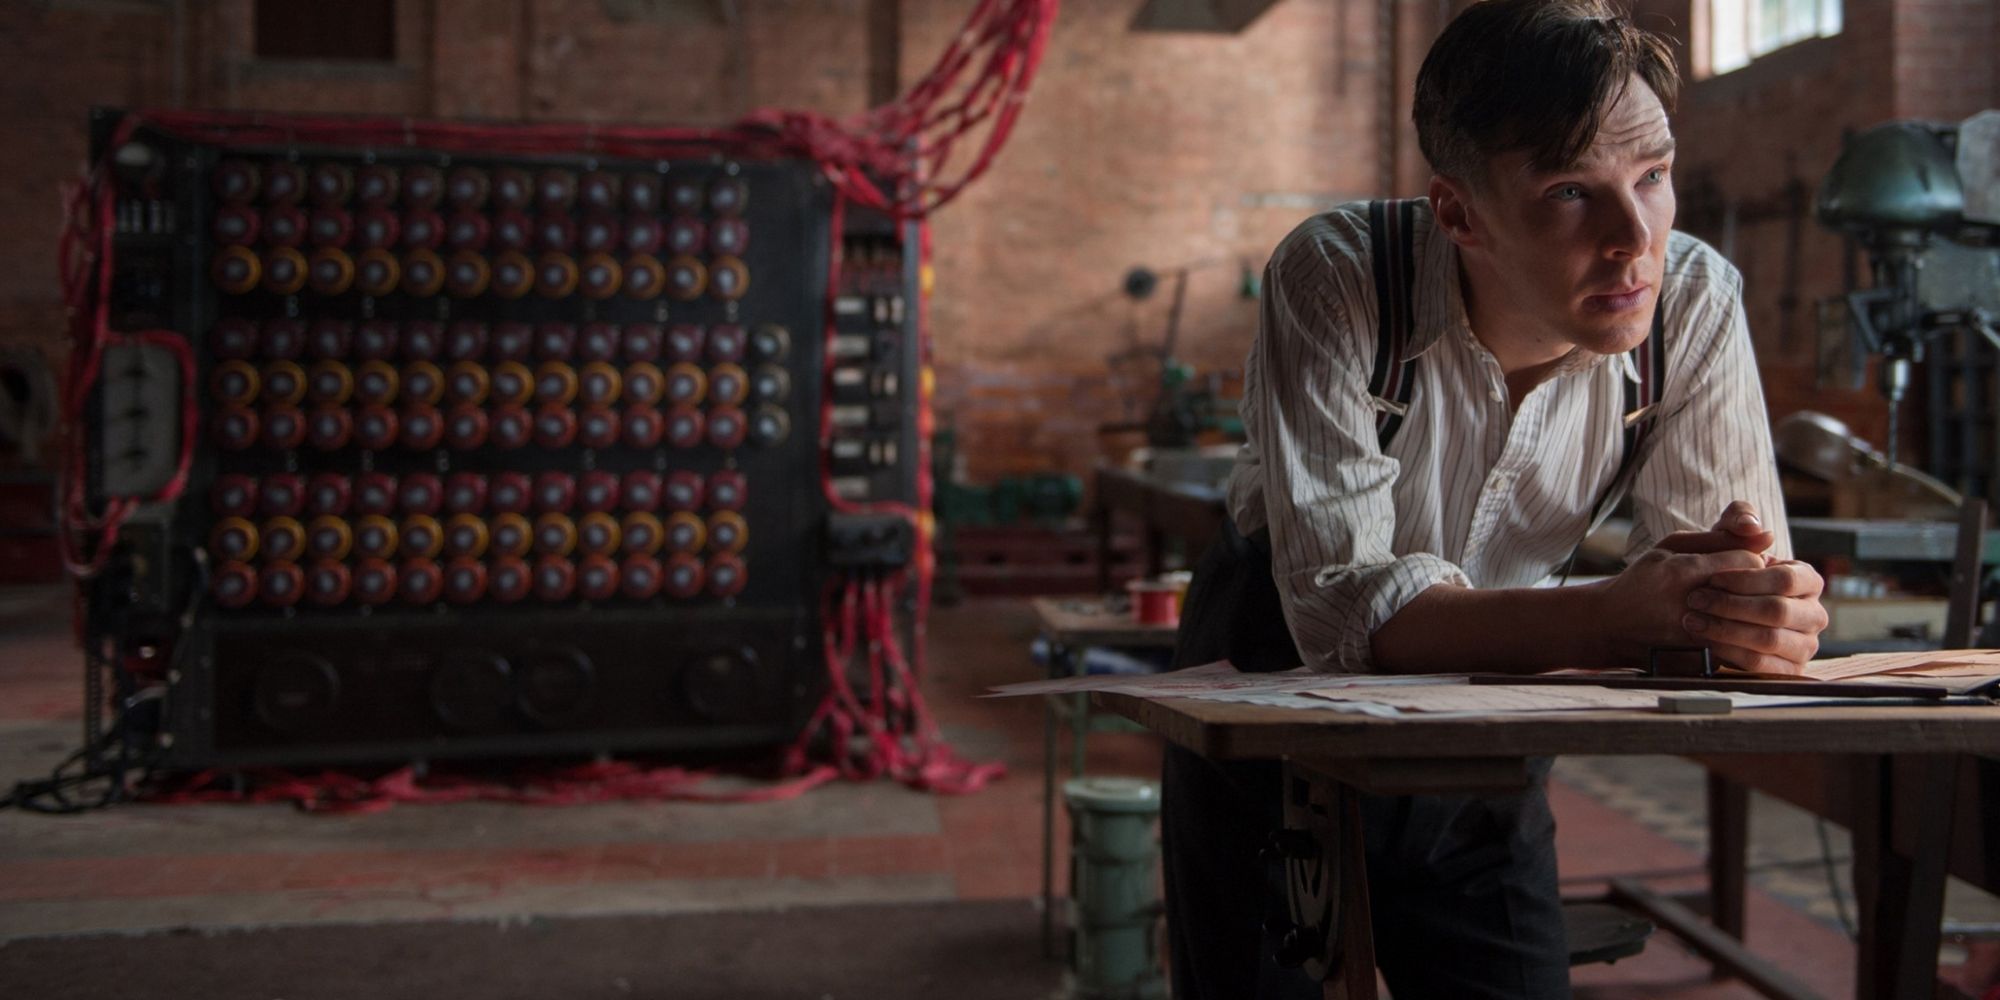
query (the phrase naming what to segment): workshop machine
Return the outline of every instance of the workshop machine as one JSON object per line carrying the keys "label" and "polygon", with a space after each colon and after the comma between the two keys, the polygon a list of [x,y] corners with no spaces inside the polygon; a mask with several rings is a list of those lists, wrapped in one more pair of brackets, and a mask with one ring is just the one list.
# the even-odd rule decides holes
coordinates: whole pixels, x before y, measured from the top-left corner
{"label": "workshop machine", "polygon": [[1910,386],[1914,366],[1945,347],[1942,362],[1929,365],[1931,436],[1928,472],[1974,495],[1989,494],[1994,486],[1995,427],[2000,415],[1991,374],[1966,370],[2000,347],[2000,111],[1987,111],[1955,124],[1900,121],[1880,125],[1850,137],[1819,190],[1815,212],[1822,224],[1849,234],[1868,255],[1872,285],[1846,294],[1844,312],[1853,340],[1867,352],[1881,355],[1880,387],[1891,408],[1886,461],[1896,463],[1899,411]]}
{"label": "workshop machine", "polygon": [[101,320],[77,348],[96,355],[81,398],[79,459],[67,506],[94,685],[111,676],[149,763],[178,768],[779,745],[798,736],[828,687],[830,586],[864,580],[872,622],[908,612],[912,593],[887,581],[916,566],[921,445],[917,224],[841,202],[816,162],[727,133],[676,135],[672,148],[620,151],[612,140],[549,143],[550,127],[403,122],[388,141],[369,123],[259,116],[223,123],[98,111],[90,124],[111,181],[97,185],[91,264],[74,281],[103,289]]}

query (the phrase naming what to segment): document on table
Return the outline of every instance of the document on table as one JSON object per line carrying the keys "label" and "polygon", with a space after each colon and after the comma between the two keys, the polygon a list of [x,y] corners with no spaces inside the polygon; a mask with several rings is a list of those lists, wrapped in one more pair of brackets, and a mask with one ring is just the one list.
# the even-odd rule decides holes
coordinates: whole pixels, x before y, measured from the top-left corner
{"label": "document on table", "polygon": [[1887,674],[1934,677],[1959,677],[1985,675],[2000,676],[2000,650],[1969,649],[1863,654],[1810,662],[1804,674],[1814,680],[1841,680]]}
{"label": "document on table", "polygon": [[[1577,685],[1435,684],[1349,690],[1305,691],[1308,698],[1351,703],[1365,703],[1388,712],[1372,711],[1367,714],[1396,715],[1414,714],[1467,716],[1593,710],[1653,710],[1659,705],[1661,690],[1623,689]],[[1672,695],[1710,695],[1727,698],[1734,709],[1782,707],[1822,703],[1832,700],[1822,696],[1792,696],[1713,691],[1673,691]]]}
{"label": "document on table", "polygon": [[[1149,699],[1176,698],[1323,710],[1388,718],[1414,715],[1463,717],[1588,710],[1652,710],[1658,707],[1661,691],[1576,685],[1468,684],[1465,675],[1354,675],[1315,673],[1302,668],[1276,673],[1241,673],[1224,661],[1171,672],[1146,675],[1095,675],[1023,682],[992,688],[987,697],[1057,695],[1090,692],[1113,692]],[[1680,690],[1675,695],[1710,694],[1728,699],[1735,710],[1846,702],[1822,695],[1751,694],[1742,692]],[[1897,654],[1904,672],[1877,680],[1916,679],[1917,671],[1996,670],[1976,664],[1941,662],[1936,654]],[[1846,677],[1880,675],[1880,667]],[[1873,705],[1900,701],[1875,699]]]}
{"label": "document on table", "polygon": [[986,697],[1074,694],[1084,692],[1113,692],[1145,697],[1243,701],[1316,690],[1409,685],[1466,684],[1466,675],[1367,675],[1318,673],[1302,668],[1272,673],[1242,673],[1225,661],[1165,673],[1132,675],[1091,675],[1013,683],[992,688]]}

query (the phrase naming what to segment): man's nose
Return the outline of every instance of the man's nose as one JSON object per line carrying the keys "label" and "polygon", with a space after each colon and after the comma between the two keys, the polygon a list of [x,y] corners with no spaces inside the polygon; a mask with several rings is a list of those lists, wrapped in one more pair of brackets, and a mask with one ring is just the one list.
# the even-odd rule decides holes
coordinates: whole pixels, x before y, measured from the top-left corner
{"label": "man's nose", "polygon": [[1651,231],[1635,198],[1628,195],[1609,204],[1605,224],[1604,251],[1607,257],[1616,260],[1628,260],[1643,256],[1651,245]]}

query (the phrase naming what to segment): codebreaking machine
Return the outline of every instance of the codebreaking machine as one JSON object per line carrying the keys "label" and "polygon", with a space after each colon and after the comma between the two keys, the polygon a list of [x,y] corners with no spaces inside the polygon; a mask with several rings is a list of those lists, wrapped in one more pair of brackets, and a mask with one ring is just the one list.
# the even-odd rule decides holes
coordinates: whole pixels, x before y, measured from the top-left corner
{"label": "codebreaking machine", "polygon": [[86,647],[139,679],[126,701],[149,703],[162,763],[183,768],[775,745],[796,738],[829,682],[822,606],[832,574],[891,574],[923,557],[922,525],[875,505],[918,506],[921,432],[917,230],[837,199],[817,165],[740,142],[684,140],[667,158],[533,147],[533,125],[484,154],[447,122],[412,125],[401,143],[290,140],[282,118],[194,132],[104,109],[91,119],[96,154],[112,165],[108,199],[108,308],[89,345],[101,354],[83,417],[79,521],[115,526],[85,547]]}

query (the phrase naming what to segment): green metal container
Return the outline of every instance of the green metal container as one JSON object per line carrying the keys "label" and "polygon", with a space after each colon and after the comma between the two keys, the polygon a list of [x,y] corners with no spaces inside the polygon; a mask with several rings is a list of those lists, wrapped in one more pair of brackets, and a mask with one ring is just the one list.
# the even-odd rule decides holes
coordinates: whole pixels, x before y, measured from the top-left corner
{"label": "green metal container", "polygon": [[1157,893],[1158,840],[1155,831],[1160,795],[1157,783],[1129,777],[1099,776],[1072,779],[1064,783],[1064,795],[1072,823],[1072,901],[1073,955],[1070,994],[1079,1000],[1153,1000],[1167,996],[1159,959],[1157,925],[1163,909]]}

